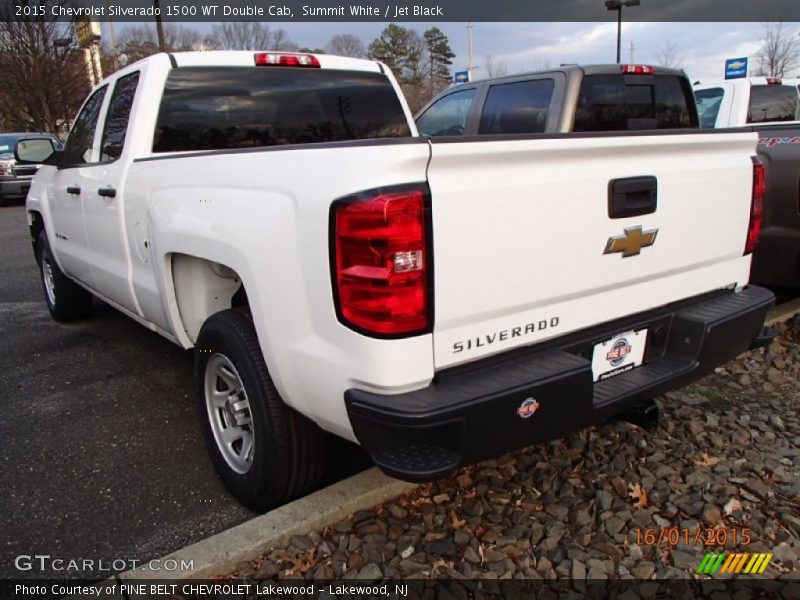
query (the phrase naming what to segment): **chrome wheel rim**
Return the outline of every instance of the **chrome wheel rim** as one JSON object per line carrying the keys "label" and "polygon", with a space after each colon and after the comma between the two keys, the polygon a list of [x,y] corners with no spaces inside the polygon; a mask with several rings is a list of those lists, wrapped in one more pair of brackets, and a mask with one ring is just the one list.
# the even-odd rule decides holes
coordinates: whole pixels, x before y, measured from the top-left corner
{"label": "chrome wheel rim", "polygon": [[205,369],[204,389],[207,413],[215,441],[225,461],[232,470],[239,474],[245,474],[252,466],[255,442],[249,401],[242,381],[237,371],[229,359],[222,354],[216,353],[210,357]]}
{"label": "chrome wheel rim", "polygon": [[51,306],[55,306],[56,301],[53,268],[50,262],[47,258],[43,258],[42,267],[42,273],[45,290],[49,302]]}

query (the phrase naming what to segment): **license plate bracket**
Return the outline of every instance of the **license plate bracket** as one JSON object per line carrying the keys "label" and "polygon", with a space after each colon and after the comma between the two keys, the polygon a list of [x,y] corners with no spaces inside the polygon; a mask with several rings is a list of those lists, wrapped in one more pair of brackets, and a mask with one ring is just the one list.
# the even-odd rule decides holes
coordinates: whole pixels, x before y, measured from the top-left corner
{"label": "license plate bracket", "polygon": [[604,341],[598,343],[594,346],[592,362],[593,381],[598,382],[631,370],[642,365],[646,346],[648,329],[641,329],[620,333]]}

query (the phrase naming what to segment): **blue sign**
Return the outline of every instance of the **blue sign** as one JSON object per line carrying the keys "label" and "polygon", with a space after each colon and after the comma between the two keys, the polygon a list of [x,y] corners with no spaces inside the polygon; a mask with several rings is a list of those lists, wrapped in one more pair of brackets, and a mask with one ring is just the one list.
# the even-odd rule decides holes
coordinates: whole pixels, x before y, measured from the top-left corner
{"label": "blue sign", "polygon": [[454,80],[456,84],[461,84],[470,82],[469,71],[467,70],[463,71],[457,72],[454,75]]}
{"label": "blue sign", "polygon": [[746,57],[739,58],[727,59],[725,63],[725,79],[731,79],[747,77],[748,71],[748,58]]}

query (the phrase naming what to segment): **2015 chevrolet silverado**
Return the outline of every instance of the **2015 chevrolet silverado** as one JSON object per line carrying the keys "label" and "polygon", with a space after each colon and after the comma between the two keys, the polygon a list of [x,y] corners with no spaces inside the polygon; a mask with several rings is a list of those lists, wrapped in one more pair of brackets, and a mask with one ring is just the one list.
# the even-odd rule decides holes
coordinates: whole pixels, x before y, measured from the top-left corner
{"label": "2015 chevrolet silverado", "polygon": [[[27,203],[31,234],[49,311],[60,322],[87,315],[93,294],[194,354],[194,389],[210,454],[225,484],[246,505],[263,511],[307,490],[318,480],[325,455],[322,429],[361,443],[385,472],[411,481],[431,480],[482,458],[560,436],[650,400],[653,395],[696,378],[769,337],[762,325],[773,294],[747,283],[752,249],[757,239],[764,169],[754,159],[757,137],[751,132],[653,131],[538,134],[430,139],[420,136],[395,79],[381,63],[330,56],[263,52],[159,54],[123,69],[100,84],[85,101],[63,151],[52,157],[35,178]],[[550,93],[564,92],[556,79]]]}

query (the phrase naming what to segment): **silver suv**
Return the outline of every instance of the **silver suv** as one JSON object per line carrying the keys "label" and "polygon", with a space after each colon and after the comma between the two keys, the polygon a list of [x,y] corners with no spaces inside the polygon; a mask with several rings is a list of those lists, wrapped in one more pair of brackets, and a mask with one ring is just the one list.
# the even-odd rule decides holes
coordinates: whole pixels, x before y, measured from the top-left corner
{"label": "silver suv", "polygon": [[0,133],[0,206],[16,201],[24,200],[30,187],[32,179],[43,162],[55,151],[62,149],[62,144],[55,136],[45,133]]}

